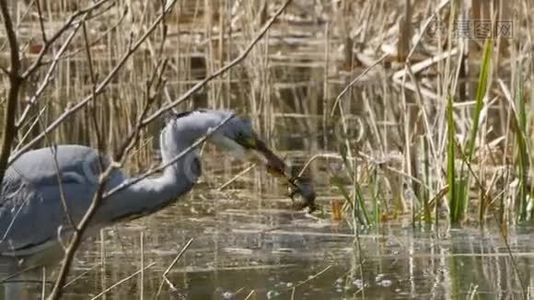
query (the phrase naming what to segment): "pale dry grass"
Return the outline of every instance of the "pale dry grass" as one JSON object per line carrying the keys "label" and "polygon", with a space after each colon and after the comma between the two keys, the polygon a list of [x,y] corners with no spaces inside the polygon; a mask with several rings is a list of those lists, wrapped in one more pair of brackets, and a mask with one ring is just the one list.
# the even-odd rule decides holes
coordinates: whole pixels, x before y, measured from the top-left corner
{"label": "pale dry grass", "polygon": [[[497,195],[518,177],[513,173],[500,181],[494,178],[513,169],[517,162],[514,133],[511,119],[518,102],[516,98],[519,87],[524,90],[524,100],[530,112],[531,76],[531,8],[528,2],[495,1],[495,6],[472,0],[473,9],[462,6],[453,9],[449,1],[321,1],[295,1],[243,63],[209,84],[191,100],[175,108],[181,110],[203,107],[231,109],[252,116],[256,127],[272,146],[297,161],[315,154],[347,153],[352,160],[361,162],[354,165],[356,178],[364,188],[375,185],[369,171],[384,177],[380,197],[394,202],[382,211],[386,215],[395,213],[389,208],[417,215],[422,205],[404,197],[407,188],[411,188],[419,201],[428,203],[446,187],[445,167],[447,135],[446,97],[450,92],[455,98],[455,113],[458,141],[462,144],[468,136],[479,69],[483,40],[457,38],[452,27],[463,17],[472,20],[509,20],[513,22],[513,38],[496,39],[490,89],[487,95],[478,135],[474,166],[487,185],[488,191],[499,197],[495,204],[514,197],[513,192]],[[162,57],[169,61],[164,73],[165,82],[154,109],[177,98],[190,87],[237,56],[276,9],[280,1],[180,1],[165,22],[167,33],[160,28],[135,52],[105,91],[89,106],[72,116],[35,146],[56,143],[78,143],[96,145],[97,130],[105,137],[106,150],[111,153],[142,111],[147,99],[146,84]],[[110,71],[129,46],[130,41],[144,32],[161,10],[160,2],[110,1],[113,5],[87,21],[87,34],[93,58],[91,63],[97,81]],[[76,34],[57,65],[49,86],[29,109],[30,117],[20,127],[17,142],[28,142],[66,109],[90,94],[93,86],[82,34]],[[24,66],[31,64],[42,44],[40,24],[34,1],[17,2],[15,17]],[[156,136],[161,124],[156,123],[143,130],[128,167],[134,173],[156,164],[157,146]],[[45,32],[51,35],[69,16],[92,1],[41,1]],[[330,199],[329,187],[333,169],[339,161],[328,159],[311,164],[309,171]],[[45,75],[46,65],[24,87],[19,106],[21,112]],[[6,66],[8,59],[4,31],[0,31],[0,64]],[[44,59],[51,60],[58,49],[53,47]],[[352,87],[341,97],[336,97],[350,82]],[[232,178],[236,171],[232,171],[219,181],[224,182]],[[435,20],[439,20],[443,30],[436,31]],[[95,111],[96,123],[89,120]],[[255,173],[255,183],[262,177]],[[8,82],[3,77],[3,90]],[[64,34],[58,44],[68,37]]]}

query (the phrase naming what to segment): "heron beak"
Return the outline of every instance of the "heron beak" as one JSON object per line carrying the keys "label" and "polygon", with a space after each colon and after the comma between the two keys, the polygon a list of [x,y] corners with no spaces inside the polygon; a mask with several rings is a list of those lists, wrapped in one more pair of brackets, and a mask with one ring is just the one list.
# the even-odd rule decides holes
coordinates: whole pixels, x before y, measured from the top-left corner
{"label": "heron beak", "polygon": [[262,140],[255,136],[245,140],[241,143],[245,148],[249,149],[254,150],[261,155],[263,159],[261,159],[265,164],[269,172],[274,175],[279,176],[286,176],[285,172],[287,167],[284,161],[271,151],[265,144]]}
{"label": "heron beak", "polygon": [[238,143],[246,149],[255,150],[256,154],[261,154],[261,160],[266,166],[268,172],[275,176],[282,177],[286,179],[290,185],[291,192],[290,197],[294,200],[296,195],[299,195],[302,201],[297,201],[297,207],[301,208],[308,207],[310,208],[310,212],[316,209],[314,202],[316,196],[313,187],[311,183],[298,176],[293,176],[283,160],[280,158],[269,149],[262,140],[261,140],[255,136],[241,141]]}

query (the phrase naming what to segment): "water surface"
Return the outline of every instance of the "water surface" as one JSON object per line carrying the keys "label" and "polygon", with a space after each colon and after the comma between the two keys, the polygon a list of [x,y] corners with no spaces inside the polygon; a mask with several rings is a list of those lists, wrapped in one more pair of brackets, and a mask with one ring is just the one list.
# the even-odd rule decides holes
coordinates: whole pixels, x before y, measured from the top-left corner
{"label": "water surface", "polygon": [[[289,201],[280,199],[263,200],[240,197],[232,198],[233,191],[219,193],[200,188],[181,202],[153,216],[104,230],[101,236],[87,241],[81,250],[71,277],[82,276],[66,288],[66,299],[83,299],[96,295],[138,271],[142,262],[147,269],[104,294],[106,299],[140,298],[140,292],[147,299],[155,299],[161,284],[160,299],[247,299],[318,299],[464,299],[474,296],[480,299],[510,299],[522,297],[521,286],[517,274],[521,274],[524,286],[530,286],[530,271],[534,266],[534,245],[530,237],[530,230],[526,228],[510,235],[509,243],[514,255],[514,266],[502,237],[497,231],[470,229],[448,229],[444,226],[436,231],[413,227],[408,223],[396,222],[376,228],[359,228],[357,237],[348,224],[289,210]],[[181,258],[168,272],[168,283],[162,281],[162,275],[189,239],[193,242]],[[26,285],[36,296],[40,294],[40,287],[35,283]]]}

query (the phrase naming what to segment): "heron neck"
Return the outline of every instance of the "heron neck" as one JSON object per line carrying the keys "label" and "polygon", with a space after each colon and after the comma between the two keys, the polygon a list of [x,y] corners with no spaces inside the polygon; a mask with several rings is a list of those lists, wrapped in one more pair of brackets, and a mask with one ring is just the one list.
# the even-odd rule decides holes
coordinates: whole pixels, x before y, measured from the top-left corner
{"label": "heron neck", "polygon": [[192,189],[198,178],[196,167],[190,163],[196,160],[190,157],[195,156],[194,152],[186,155],[181,159],[165,168],[163,173],[160,177],[145,178],[115,194],[100,208],[100,212],[106,216],[113,216],[110,218],[114,222],[137,218],[143,216],[156,212],[174,202],[181,196],[187,193]]}
{"label": "heron neck", "polygon": [[180,154],[173,155],[171,160],[163,159],[162,161],[162,165],[164,169],[162,180],[170,182],[174,185],[178,184],[179,185],[183,183],[189,185],[194,185],[197,181],[201,174],[201,168],[200,161],[197,154],[197,149],[184,155],[176,161],[172,163],[172,160]]}
{"label": "heron neck", "polygon": [[[149,214],[159,210],[174,202],[178,198],[191,190],[201,174],[201,166],[198,154],[198,149],[188,149],[198,138],[202,137],[215,122],[196,123],[190,126],[169,123],[162,131],[160,135],[160,147],[162,159],[163,173],[160,177],[143,179],[111,197],[110,201],[105,204],[101,211],[108,211],[108,216],[113,215],[112,220],[117,221],[135,218]],[[177,159],[181,152],[191,150],[184,155]]]}

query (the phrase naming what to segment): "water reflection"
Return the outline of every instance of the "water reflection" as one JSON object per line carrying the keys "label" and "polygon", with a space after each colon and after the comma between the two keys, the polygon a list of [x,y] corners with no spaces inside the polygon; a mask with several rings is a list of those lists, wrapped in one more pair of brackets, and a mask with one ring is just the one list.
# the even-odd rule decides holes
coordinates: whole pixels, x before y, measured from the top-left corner
{"label": "water reflection", "polygon": [[[153,299],[161,285],[161,299],[252,299],[350,299],[354,298],[385,299],[464,299],[474,295],[487,299],[517,298],[521,296],[521,286],[517,273],[521,275],[524,287],[530,284],[530,270],[534,265],[531,253],[534,247],[527,230],[510,235],[510,246],[515,255],[515,267],[498,232],[465,229],[448,231],[444,228],[439,234],[416,229],[402,224],[390,224],[379,229],[361,231],[357,240],[348,225],[284,209],[288,204],[275,200],[259,209],[236,209],[251,204],[254,200],[233,200],[230,206],[223,202],[206,204],[207,191],[197,190],[190,198],[151,217],[105,230],[104,234],[86,242],[80,252],[72,277],[81,276],[65,290],[68,299],[86,299],[88,295],[95,296],[121,280],[125,281],[105,294],[105,299],[119,299],[137,297],[142,292],[147,299]],[[168,274],[169,285],[162,280],[162,275],[183,246],[191,238],[195,239],[191,246]],[[40,294],[40,285],[36,282],[25,285],[36,299]],[[152,263],[145,271],[125,280],[141,268]],[[141,232],[143,232],[143,247],[141,247]],[[215,205],[217,210],[205,209]]]}

